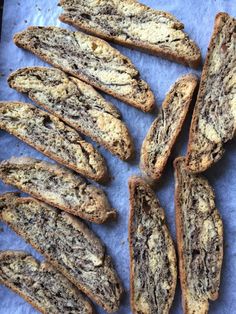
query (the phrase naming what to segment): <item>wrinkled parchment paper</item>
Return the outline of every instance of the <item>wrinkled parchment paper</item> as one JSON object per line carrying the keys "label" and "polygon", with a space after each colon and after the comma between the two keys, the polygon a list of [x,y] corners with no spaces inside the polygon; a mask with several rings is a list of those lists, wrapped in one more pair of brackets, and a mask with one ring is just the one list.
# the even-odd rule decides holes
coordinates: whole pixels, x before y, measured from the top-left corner
{"label": "wrinkled parchment paper", "polygon": [[[135,142],[136,152],[136,158],[131,162],[122,162],[101,147],[99,149],[106,159],[112,179],[109,184],[103,187],[107,193],[112,205],[119,212],[119,218],[117,222],[100,226],[92,225],[92,229],[97,233],[106,244],[108,252],[112,257],[119,275],[123,282],[126,292],[120,310],[116,313],[123,314],[131,313],[129,305],[129,260],[127,232],[129,210],[127,180],[130,175],[139,173],[138,167],[140,146],[150,125],[157,113],[145,114],[110,97],[105,96],[119,108]],[[210,313],[218,314],[229,313],[236,313],[236,181],[236,140],[226,145],[226,152],[222,160],[209,170],[206,175],[216,192],[216,202],[224,222],[225,253],[219,299],[210,305]],[[1,100],[12,100],[29,101],[27,98],[10,89],[6,82],[7,77],[11,71],[21,67],[45,64],[35,56],[16,47],[12,40],[13,34],[31,25],[54,25],[69,28],[66,24],[62,24],[58,19],[61,9],[57,5],[57,0],[5,0],[3,16],[3,28],[0,46],[0,94]],[[218,11],[225,11],[236,17],[236,2],[231,0],[179,0],[165,1],[143,0],[142,2],[154,8],[165,10],[171,12],[185,24],[185,29],[200,47],[204,58],[212,31],[215,16]],[[140,71],[142,78],[148,82],[155,94],[157,104],[156,109],[160,107],[166,93],[178,77],[188,72],[195,72],[189,68],[149,55],[119,46],[115,46],[123,53],[130,58]],[[190,118],[188,120],[173,152],[165,172],[157,188],[157,195],[166,212],[167,220],[174,238],[176,240],[174,218],[174,182],[172,162],[175,157],[185,153]],[[33,156],[44,159],[48,159],[32,148],[5,132],[0,131],[0,160],[23,155]],[[17,295],[4,287],[0,286],[0,314],[38,313],[33,308]],[[25,250],[42,260],[42,257],[6,226],[1,223],[0,242],[0,250],[10,249]],[[179,284],[171,313],[182,313]],[[0,193],[11,191],[15,189],[0,182]],[[97,308],[98,313],[105,313],[101,308]],[[199,76],[201,71],[195,71]]]}

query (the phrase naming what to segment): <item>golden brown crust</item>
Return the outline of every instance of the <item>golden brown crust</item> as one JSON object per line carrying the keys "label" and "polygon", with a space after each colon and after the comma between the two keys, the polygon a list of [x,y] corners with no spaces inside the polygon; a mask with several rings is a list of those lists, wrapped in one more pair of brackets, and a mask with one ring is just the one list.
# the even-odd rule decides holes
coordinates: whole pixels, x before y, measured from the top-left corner
{"label": "golden brown crust", "polygon": [[[33,110],[43,117],[47,118],[47,117],[58,125],[63,126],[63,130],[67,132],[73,133],[76,138],[77,144],[87,147],[87,152],[92,156],[96,156],[93,162],[96,160],[97,165],[96,166],[97,170],[94,174],[92,171],[88,171],[84,168],[72,161],[71,162],[67,161],[63,158],[58,156],[56,153],[51,151],[51,148],[41,144],[39,145],[34,142],[29,136],[25,136],[19,133],[16,128],[9,128],[10,122],[8,126],[3,123],[4,114],[1,114],[0,119],[0,128],[4,130],[17,137],[28,144],[44,154],[49,157],[64,165],[73,170],[93,180],[104,182],[108,177],[107,173],[107,169],[103,157],[95,149],[92,144],[88,143],[81,139],[78,133],[74,130],[67,126],[56,117],[43,111],[38,109],[30,104],[18,102],[0,102],[0,111],[4,112],[4,108],[14,109],[14,107],[18,108],[21,107],[27,110]],[[17,118],[20,119],[20,117]]]}
{"label": "golden brown crust", "polygon": [[[204,96],[206,92],[205,88],[206,82],[208,78],[208,74],[209,64],[212,52],[215,45],[215,40],[221,28],[222,21],[230,18],[229,14],[220,12],[216,15],[215,19],[215,23],[212,36],[208,47],[208,51],[203,68],[201,78],[200,84],[195,107],[193,112],[189,135],[189,138],[187,150],[186,164],[188,168],[188,170],[194,173],[204,172],[206,170],[221,158],[224,152],[223,146],[224,142],[229,140],[230,135],[226,136],[227,138],[223,139],[223,141],[218,139],[216,142],[212,141],[210,142],[211,148],[208,144],[207,150],[212,150],[212,154],[210,152],[204,156],[196,156],[195,158],[196,153],[200,155],[200,150],[196,143],[197,131],[198,124],[200,111],[200,99]],[[206,139],[204,137],[200,140],[204,141]],[[231,116],[229,120],[232,120]],[[208,109],[213,110],[213,108]],[[217,100],[213,100],[214,102]],[[208,97],[211,98],[211,96]]]}
{"label": "golden brown crust", "polygon": [[[204,294],[199,298],[196,294],[196,299],[193,298],[192,293],[193,293],[190,289],[189,282],[187,281],[188,271],[186,268],[186,254],[184,246],[184,239],[189,236],[184,229],[184,224],[182,206],[180,199],[181,187],[179,181],[180,181],[179,177],[181,176],[180,171],[181,164],[185,164],[185,157],[179,157],[174,160],[175,176],[176,180],[175,195],[175,209],[176,231],[177,243],[179,262],[179,269],[180,281],[182,293],[182,303],[185,314],[208,314],[209,304],[208,298],[212,301],[218,299],[218,290],[220,278],[220,275],[223,257],[223,227],[220,215],[215,207],[214,198],[210,206],[214,207],[213,212],[208,215],[212,215],[216,222],[216,228],[218,233],[219,239],[219,255],[216,249],[216,253],[218,255],[217,263],[220,265],[211,265],[212,269],[214,267],[218,268],[218,274],[216,274],[217,279],[215,284],[218,286],[217,288],[211,287],[211,291]],[[209,189],[208,193],[209,197],[214,197],[214,193],[212,189],[204,177],[196,176],[196,180],[200,180],[202,185],[205,189]],[[188,183],[189,191],[192,191],[192,187]],[[194,251],[195,250],[199,249],[194,247]],[[197,215],[202,214],[198,212]],[[193,230],[187,230],[190,232]],[[208,260],[208,264],[210,263]]]}
{"label": "golden brown crust", "polygon": [[[193,59],[189,56],[182,56],[178,55],[175,51],[169,51],[154,45],[143,42],[140,40],[135,40],[123,39],[115,35],[109,35],[106,33],[101,31],[97,28],[92,28],[82,23],[78,20],[74,20],[62,13],[59,17],[60,21],[66,23],[75,27],[75,28],[83,30],[85,33],[99,37],[105,40],[113,42],[117,44],[120,44],[128,48],[136,49],[140,51],[154,55],[185,65],[189,66],[193,68],[198,68],[201,62],[201,54],[199,49],[195,44],[195,48],[197,51],[196,55]],[[180,29],[185,27],[184,25],[178,21],[176,19],[174,16],[166,12],[162,11],[152,10],[158,12],[159,12],[166,17],[172,19],[177,24]],[[140,9],[144,11],[150,10],[149,7],[136,1],[132,1],[126,0],[127,3],[137,3]],[[60,5],[62,6],[67,3],[63,0],[61,0]]]}
{"label": "golden brown crust", "polygon": [[177,80],[168,92],[162,105],[162,110],[152,124],[143,142],[141,150],[140,167],[145,176],[152,181],[159,180],[162,175],[172,149],[182,128],[184,122],[195,90],[198,82],[198,77],[192,74],[187,74]]}
{"label": "golden brown crust", "polygon": [[[60,63],[56,62],[45,54],[38,52],[28,40],[26,41],[22,40],[22,36],[27,35],[27,32],[32,32],[38,29],[44,29],[41,27],[29,27],[28,29],[22,32],[15,34],[14,38],[14,42],[17,46],[28,50],[36,55],[43,60],[57,68],[58,68],[76,77],[100,90],[120,100],[145,112],[148,112],[153,110],[155,102],[154,96],[149,87],[146,83],[138,78],[139,74],[129,59],[121,54],[116,49],[111,47],[107,42],[99,38],[93,36],[87,35],[89,41],[93,42],[93,45],[99,47],[104,48],[114,54],[116,58],[120,58],[123,62],[125,64],[129,65],[132,69],[136,71],[136,77],[133,77],[133,80],[137,79],[139,84],[145,85],[145,94],[146,102],[140,102],[134,99],[134,95],[129,94],[125,96],[111,88],[109,88],[104,84],[100,84],[95,80],[93,80],[86,75],[81,72],[77,70],[73,70],[70,66],[64,66]],[[55,27],[43,27],[46,29],[53,32],[54,31],[66,30]],[[69,32],[75,37],[76,32]]]}

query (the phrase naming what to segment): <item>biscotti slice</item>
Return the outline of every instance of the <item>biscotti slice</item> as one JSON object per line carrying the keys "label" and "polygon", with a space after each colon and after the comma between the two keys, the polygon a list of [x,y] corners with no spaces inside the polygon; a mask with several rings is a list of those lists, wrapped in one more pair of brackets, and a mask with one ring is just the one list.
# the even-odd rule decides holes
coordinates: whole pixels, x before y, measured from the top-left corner
{"label": "biscotti slice", "polygon": [[0,177],[4,182],[4,183],[13,185],[24,192],[29,194],[51,205],[66,211],[74,215],[96,223],[102,223],[111,218],[115,218],[116,214],[115,210],[112,210],[108,201],[103,191],[100,189],[85,182],[82,178],[77,176],[73,172],[62,167],[61,166],[37,159],[26,157],[19,158],[13,158],[0,163]]}
{"label": "biscotti slice", "polygon": [[189,171],[196,173],[204,171],[221,158],[224,152],[223,144],[230,140],[234,137],[236,129],[236,55],[235,51],[236,43],[236,20],[225,13],[220,13],[216,15],[214,30],[208,50],[208,52],[202,73],[200,86],[191,125],[186,163]]}
{"label": "biscotti slice", "polygon": [[154,192],[144,180],[138,177],[131,177],[129,181],[130,201],[129,236],[130,250],[130,279],[131,301],[132,313],[137,314],[168,314],[171,307],[175,292],[177,275],[176,256],[173,243],[165,221],[164,211],[161,207],[156,197]]}
{"label": "biscotti slice", "polygon": [[27,103],[15,102],[0,102],[0,128],[19,138],[39,151],[51,158],[85,176],[91,179],[98,181],[104,180],[107,175],[107,169],[103,157],[94,148],[91,144],[83,140],[75,130],[66,125],[56,117],[45,112]]}
{"label": "biscotti slice", "polygon": [[176,182],[175,199],[176,205],[176,228],[178,249],[180,278],[182,291],[182,301],[185,314],[207,314],[209,306],[209,300],[216,300],[218,297],[218,293],[220,282],[220,277],[223,255],[223,227],[221,218],[215,204],[213,190],[205,178],[198,175],[189,173],[185,165],[185,158],[176,158],[174,163]]}
{"label": "biscotti slice", "polygon": [[141,150],[140,167],[141,169],[147,177],[153,180],[157,180],[161,177],[173,147],[182,128],[184,122],[193,96],[194,91],[197,85],[197,76],[190,74],[183,76],[178,80],[175,83],[167,94],[162,106],[162,109],[152,124],[143,142]]}
{"label": "biscotti slice", "polygon": [[28,97],[74,128],[96,141],[100,144],[105,146],[108,150],[122,159],[126,160],[131,156],[133,149],[133,145],[127,128],[120,118],[120,115],[114,106],[108,102],[89,85],[75,78],[69,76],[60,70],[52,68],[40,67],[31,67],[21,69],[11,74],[8,80],[9,85],[20,92],[27,93]]}
{"label": "biscotti slice", "polygon": [[2,251],[0,254],[0,282],[17,293],[42,313],[47,314],[58,314],[62,313],[69,314],[92,314],[93,310],[91,305],[78,290],[78,289],[73,286],[70,281],[54,268],[47,262],[39,262],[32,256],[24,252],[18,251]]}
{"label": "biscotti slice", "polygon": [[32,52],[45,61],[62,70],[74,76],[115,97],[126,103],[144,111],[149,111],[153,109],[154,103],[154,97],[147,83],[140,79],[138,71],[127,57],[123,56],[120,52],[101,39],[79,32],[73,32],[62,28],[54,27],[30,27],[14,36],[14,41],[16,45]]}
{"label": "biscotti slice", "polygon": [[86,32],[122,45],[137,49],[159,56],[190,66],[195,68],[199,65],[201,58],[200,50],[197,46],[188,36],[183,30],[185,26],[172,15],[162,11],[158,11],[139,3],[135,0],[105,0],[101,1],[95,0],[60,0],[60,5],[64,11],[59,17],[61,21],[74,26]]}
{"label": "biscotti slice", "polygon": [[108,312],[115,312],[119,307],[122,290],[121,284],[117,275],[112,265],[110,257],[106,255],[104,246],[98,238],[84,223],[73,216],[32,198],[22,198],[18,197],[13,193],[7,193],[0,196],[0,219],[10,226],[13,230],[21,236],[43,255],[47,258],[49,262],[68,278],[71,282]]}

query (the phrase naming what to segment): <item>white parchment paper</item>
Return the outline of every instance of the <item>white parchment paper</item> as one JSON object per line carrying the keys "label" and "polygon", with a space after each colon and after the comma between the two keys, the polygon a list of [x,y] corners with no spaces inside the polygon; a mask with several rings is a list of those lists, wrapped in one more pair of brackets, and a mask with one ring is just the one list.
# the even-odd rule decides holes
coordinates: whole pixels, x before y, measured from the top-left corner
{"label": "white parchment paper", "polygon": [[[150,125],[157,113],[145,114],[110,97],[105,96],[119,108],[126,122],[135,141],[136,157],[134,161],[127,163],[119,160],[101,147],[98,148],[106,159],[112,179],[109,184],[103,187],[106,192],[113,206],[119,212],[119,218],[117,222],[100,226],[92,225],[92,229],[98,234],[107,246],[107,251],[112,257],[117,270],[123,282],[126,292],[120,310],[116,313],[123,314],[131,313],[129,305],[129,256],[128,249],[127,232],[129,208],[127,182],[129,175],[140,173],[138,167],[140,146]],[[226,152],[222,160],[205,173],[216,192],[216,202],[224,221],[224,234],[225,244],[224,259],[219,299],[210,305],[210,313],[218,314],[227,313],[236,313],[236,185],[236,144],[235,140],[226,145]],[[30,101],[7,86],[6,79],[11,71],[21,67],[44,64],[35,56],[15,46],[12,40],[13,34],[31,25],[54,25],[71,28],[65,24],[60,23],[58,16],[61,10],[57,5],[57,0],[5,0],[3,16],[3,27],[0,48],[0,100],[13,100]],[[218,11],[225,11],[236,17],[236,2],[232,0],[179,0],[165,1],[143,0],[142,2],[154,8],[165,10],[171,12],[185,24],[185,29],[200,47],[204,59],[212,31],[215,16]],[[155,94],[157,104],[156,109],[160,107],[166,93],[179,76],[193,71],[189,68],[152,56],[119,46],[115,46],[123,53],[130,58],[140,71],[142,78],[148,82]],[[176,145],[164,174],[157,188],[157,195],[165,209],[168,222],[174,239],[176,240],[174,220],[174,182],[172,162],[175,157],[185,153],[189,125],[188,121]],[[5,132],[0,131],[0,160],[23,155],[33,156],[44,159],[48,159],[32,148]],[[38,313],[21,298],[6,288],[0,285],[0,314]],[[0,250],[11,249],[23,249],[41,259],[42,257],[6,226],[1,223],[2,231],[0,235]],[[182,313],[179,284],[171,313]],[[15,189],[0,182],[0,193],[11,191]],[[101,308],[97,308],[97,313],[105,313]],[[201,71],[195,71],[199,76]]]}

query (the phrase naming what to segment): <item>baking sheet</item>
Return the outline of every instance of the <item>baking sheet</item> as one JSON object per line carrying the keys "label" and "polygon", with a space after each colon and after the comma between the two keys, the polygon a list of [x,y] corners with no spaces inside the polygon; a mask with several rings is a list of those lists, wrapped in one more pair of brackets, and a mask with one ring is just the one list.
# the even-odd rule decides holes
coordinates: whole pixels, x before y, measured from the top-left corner
{"label": "baking sheet", "polygon": [[[145,114],[110,97],[106,96],[110,100],[119,108],[135,142],[136,156],[132,162],[122,162],[101,147],[98,148],[105,157],[107,161],[112,179],[109,184],[103,187],[106,192],[113,206],[119,213],[119,221],[101,226],[91,225],[92,229],[97,233],[106,244],[108,252],[112,257],[117,270],[123,282],[126,292],[120,310],[116,313],[123,314],[131,313],[129,306],[129,260],[127,232],[129,208],[127,182],[129,175],[140,173],[138,167],[140,146],[150,125],[157,113]],[[226,152],[222,160],[209,170],[206,175],[216,191],[216,203],[221,213],[224,223],[225,250],[219,299],[210,305],[210,313],[236,313],[236,206],[236,140],[226,145]],[[57,0],[17,0],[5,0],[3,16],[3,22],[2,39],[0,45],[0,96],[2,100],[12,100],[29,101],[27,98],[10,89],[6,82],[7,77],[11,71],[20,67],[38,65],[46,65],[35,56],[16,47],[12,41],[13,34],[30,25],[54,25],[71,28],[57,20],[61,10],[57,5]],[[200,47],[204,58],[205,57],[209,40],[212,32],[215,14],[220,11],[225,11],[236,17],[236,10],[235,1],[223,0],[181,0],[165,1],[143,0],[142,2],[154,8],[165,10],[171,12],[185,24],[185,29]],[[200,73],[189,68],[142,53],[128,49],[116,46],[121,52],[130,57],[141,73],[142,78],[149,83],[156,97],[156,108],[160,107],[166,93],[177,78],[181,75],[191,72]],[[176,240],[174,220],[174,182],[172,162],[175,157],[185,153],[189,122],[188,121],[175,147],[166,171],[156,189],[158,198],[165,209],[168,223],[174,239]],[[0,160],[16,156],[28,155],[43,159],[47,158],[22,142],[0,130]],[[34,309],[21,298],[6,288],[0,285],[0,314],[37,313]],[[0,250],[11,249],[23,249],[41,259],[42,257],[1,222],[0,243]],[[182,313],[179,285],[171,313]],[[14,189],[0,182],[0,192],[13,191]],[[97,308],[97,313],[105,313],[101,308]]]}

